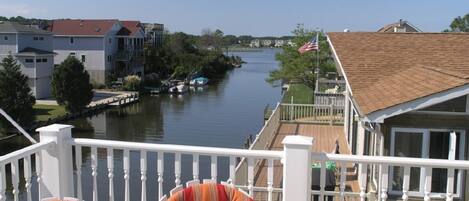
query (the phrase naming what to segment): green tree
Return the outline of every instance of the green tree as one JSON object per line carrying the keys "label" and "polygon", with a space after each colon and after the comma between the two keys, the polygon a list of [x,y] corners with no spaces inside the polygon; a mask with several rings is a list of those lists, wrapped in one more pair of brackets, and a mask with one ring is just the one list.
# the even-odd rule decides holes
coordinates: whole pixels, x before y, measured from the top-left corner
{"label": "green tree", "polygon": [[[28,84],[28,77],[20,72],[20,67],[12,56],[8,54],[8,56],[4,58],[0,64],[0,107],[8,114],[18,123],[23,126],[28,126],[32,124],[34,120],[34,113],[33,106],[35,103],[35,99]],[[9,124],[5,121],[2,121],[2,128],[7,128]]]}
{"label": "green tree", "polygon": [[[326,72],[332,72],[336,71],[334,62],[331,56],[331,52],[324,33],[319,31],[312,31],[304,28],[300,23],[293,32],[294,36],[292,41],[296,46],[283,46],[283,51],[277,54],[276,58],[280,63],[280,68],[271,72],[267,82],[274,83],[277,81],[285,81],[298,80],[303,82],[312,88],[315,83],[315,79],[314,70],[319,64],[320,74],[324,76]],[[319,52],[312,51],[302,54],[300,54],[297,49],[317,35],[315,34],[319,34]]]}
{"label": "green tree", "polygon": [[462,17],[460,16],[456,17],[452,22],[450,25],[450,29],[447,29],[443,31],[446,32],[469,32],[469,14],[466,14],[466,15]]}
{"label": "green tree", "polygon": [[83,64],[77,59],[74,57],[70,56],[66,59],[57,67],[54,70],[52,78],[52,92],[57,101],[61,105],[65,105],[66,109],[71,112],[76,112],[81,110],[85,108],[91,101],[93,97],[92,85],[90,83],[90,78],[88,72],[84,70]]}

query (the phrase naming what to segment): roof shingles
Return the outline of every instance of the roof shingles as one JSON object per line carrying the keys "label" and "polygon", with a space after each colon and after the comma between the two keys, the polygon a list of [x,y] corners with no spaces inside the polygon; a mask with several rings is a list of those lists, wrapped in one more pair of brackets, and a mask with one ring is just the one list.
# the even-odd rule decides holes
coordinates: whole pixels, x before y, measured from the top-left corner
{"label": "roof shingles", "polygon": [[467,84],[469,76],[469,34],[417,33],[357,33],[329,33],[328,35],[352,89],[353,95],[361,111],[366,114],[397,105]]}

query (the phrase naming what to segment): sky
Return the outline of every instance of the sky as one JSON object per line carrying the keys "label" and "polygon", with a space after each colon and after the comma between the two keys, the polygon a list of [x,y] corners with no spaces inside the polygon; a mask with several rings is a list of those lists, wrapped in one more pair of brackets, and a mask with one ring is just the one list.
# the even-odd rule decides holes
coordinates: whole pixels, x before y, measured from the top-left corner
{"label": "sky", "polygon": [[321,29],[327,31],[342,31],[346,29],[353,31],[375,31],[384,25],[404,19],[426,32],[439,32],[447,28],[454,18],[469,13],[469,0],[463,0],[363,0],[234,0],[81,0],[77,1],[63,0],[0,0],[0,16],[19,16],[50,19],[64,18],[81,19],[105,19],[138,20],[144,22],[163,23],[170,32],[181,31],[193,34],[200,34],[202,29],[208,28],[213,30],[218,29],[222,30],[225,34],[263,36],[274,36],[291,35],[291,31],[300,23],[310,29]]}

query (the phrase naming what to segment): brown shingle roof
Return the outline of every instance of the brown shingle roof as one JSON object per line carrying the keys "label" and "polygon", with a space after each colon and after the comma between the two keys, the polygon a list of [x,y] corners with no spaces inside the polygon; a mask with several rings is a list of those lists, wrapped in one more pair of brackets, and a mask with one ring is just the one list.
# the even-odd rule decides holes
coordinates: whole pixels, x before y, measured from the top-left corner
{"label": "brown shingle roof", "polygon": [[53,20],[49,29],[52,32],[56,35],[65,35],[88,36],[102,36],[109,32],[114,24],[118,22],[118,20],[110,19],[112,20],[93,20],[85,19],[87,20],[75,19],[65,19],[61,20]]}
{"label": "brown shingle roof", "polygon": [[334,48],[351,87],[354,98],[361,112],[367,114],[380,110],[424,97],[469,83],[469,34],[460,33],[364,33],[354,32],[356,33],[328,33],[329,38]]}
{"label": "brown shingle roof", "polygon": [[123,28],[119,31],[118,35],[127,35],[132,36],[139,32],[139,30],[141,30],[142,29],[141,24],[139,21],[121,21]]}

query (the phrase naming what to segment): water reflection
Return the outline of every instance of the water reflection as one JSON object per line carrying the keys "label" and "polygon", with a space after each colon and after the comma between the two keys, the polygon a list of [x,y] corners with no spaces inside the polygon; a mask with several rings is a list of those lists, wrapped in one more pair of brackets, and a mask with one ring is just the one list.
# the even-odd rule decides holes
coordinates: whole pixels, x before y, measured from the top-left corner
{"label": "water reflection", "polygon": [[[205,87],[191,89],[188,93],[181,95],[168,95],[148,96],[142,97],[140,102],[123,108],[115,108],[94,116],[75,120],[63,123],[74,125],[73,137],[155,143],[195,145],[196,146],[209,146],[233,148],[241,148],[247,136],[258,133],[263,124],[263,111],[266,104],[275,105],[280,98],[281,92],[280,88],[271,86],[264,81],[270,71],[278,67],[278,63],[275,60],[275,53],[279,50],[267,49],[260,52],[238,52],[229,54],[241,56],[246,63],[243,67],[229,72],[226,77]],[[108,187],[106,153],[105,149],[98,149],[98,187],[100,200],[107,200]],[[140,195],[140,165],[139,161],[140,153],[131,151],[131,200],[138,200]],[[147,186],[149,199],[154,200],[157,192],[156,153],[148,153],[148,174]],[[122,151],[117,149],[114,153],[115,169],[114,167],[116,200],[123,200],[123,187]],[[91,192],[92,184],[89,149],[85,148],[83,152],[83,184],[84,192]],[[174,155],[167,153],[165,157],[165,173],[164,184],[166,193],[174,183]],[[192,156],[183,155],[181,181],[185,182],[192,177]],[[228,160],[224,158],[218,158],[218,179],[223,181],[227,179]],[[206,167],[200,169],[200,178],[210,178],[210,158],[201,156],[200,161],[201,167]],[[16,145],[1,143],[1,151],[16,149],[25,145]],[[84,199],[91,200],[91,196]]]}

